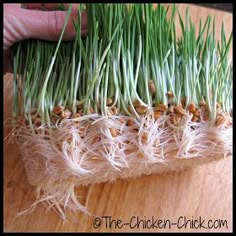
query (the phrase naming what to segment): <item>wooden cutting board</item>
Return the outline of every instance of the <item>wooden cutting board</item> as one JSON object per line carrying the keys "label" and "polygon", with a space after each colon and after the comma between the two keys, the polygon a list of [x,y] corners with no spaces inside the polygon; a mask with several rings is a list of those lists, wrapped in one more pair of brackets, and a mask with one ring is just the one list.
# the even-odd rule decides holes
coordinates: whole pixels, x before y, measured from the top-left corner
{"label": "wooden cutting board", "polygon": [[[86,204],[90,212],[96,215],[105,217],[100,227],[95,228],[94,224],[99,224],[98,220],[94,221],[95,218],[81,213],[74,213],[73,218],[69,222],[61,220],[54,211],[50,211],[46,212],[46,206],[40,203],[31,214],[17,217],[17,213],[29,207],[33,202],[35,198],[34,188],[28,182],[20,156],[18,149],[15,144],[8,143],[4,140],[4,232],[30,232],[41,231],[54,232],[52,231],[63,232],[94,231],[94,232],[109,231],[117,231],[119,232],[130,231],[180,232],[185,231],[197,232],[214,231],[232,231],[232,158],[192,169],[179,173],[173,173],[162,175],[158,175],[142,176],[138,178],[130,180],[119,180],[113,183],[106,183],[85,187],[80,190],[81,199],[82,203]],[[207,15],[215,16],[216,20],[216,33],[220,38],[221,24],[222,20],[225,25],[225,29],[228,37],[232,30],[232,14],[221,11],[196,6],[188,4],[192,21],[198,26],[199,18],[206,19]],[[9,74],[4,77],[4,121],[7,123],[11,117],[12,85],[12,78]],[[207,222],[211,219],[217,228],[196,228],[191,227],[190,223],[196,220],[200,223],[200,216],[202,223],[204,220],[203,226],[207,227]],[[157,228],[148,228],[140,220],[147,222],[147,220],[163,220]],[[187,227],[178,228],[176,224],[170,226],[170,222],[179,222],[178,226],[184,226],[184,217],[191,222],[187,222]],[[4,138],[9,134],[10,128],[6,123],[4,126]],[[184,15],[186,4],[178,4],[181,14]],[[225,224],[219,228],[219,221],[214,222],[216,220],[225,220]],[[121,224],[129,221],[131,225],[125,225],[121,228]],[[114,223],[119,220],[123,221],[118,226]],[[139,228],[134,226],[139,221]],[[164,228],[164,221],[167,223]]]}

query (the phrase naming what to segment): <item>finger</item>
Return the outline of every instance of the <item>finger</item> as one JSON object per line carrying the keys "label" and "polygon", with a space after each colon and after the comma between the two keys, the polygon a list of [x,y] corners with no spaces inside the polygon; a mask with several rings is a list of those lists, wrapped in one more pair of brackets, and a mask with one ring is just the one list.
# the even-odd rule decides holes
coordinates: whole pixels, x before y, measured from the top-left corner
{"label": "finger", "polygon": [[[12,45],[16,42],[26,39],[31,38],[42,39],[46,40],[57,41],[60,35],[66,18],[67,12],[65,11],[40,11],[21,9],[5,10],[4,6],[4,50],[8,49]],[[75,31],[73,23],[73,18],[76,22],[78,16],[77,15],[77,9],[73,8],[63,37],[63,40],[73,40],[75,37]],[[86,12],[82,12],[81,27],[81,34],[84,35],[87,33],[87,16]]]}
{"label": "finger", "polygon": [[[66,18],[67,12],[65,11],[49,11],[51,12],[42,11],[24,10],[24,14],[22,14],[22,22],[25,28],[26,38],[36,38],[54,41],[58,40],[60,35]],[[72,9],[72,11],[69,19],[67,25],[65,32],[63,36],[63,40],[73,40],[76,34],[73,23],[73,18],[76,22],[78,13],[77,9]],[[84,34],[87,32],[87,20],[86,13],[82,13],[81,33]]]}
{"label": "finger", "polygon": [[[27,33],[30,38],[37,38],[55,41],[59,38],[61,32],[66,18],[67,12],[65,11],[55,11],[49,12],[37,11],[27,11],[26,24],[31,23],[30,24],[27,29],[28,31]],[[72,40],[75,36],[75,32],[73,24],[73,19],[76,19],[76,15],[74,11],[72,11],[69,19],[67,25],[63,38],[65,40]],[[33,22],[29,22],[29,19],[32,19]]]}

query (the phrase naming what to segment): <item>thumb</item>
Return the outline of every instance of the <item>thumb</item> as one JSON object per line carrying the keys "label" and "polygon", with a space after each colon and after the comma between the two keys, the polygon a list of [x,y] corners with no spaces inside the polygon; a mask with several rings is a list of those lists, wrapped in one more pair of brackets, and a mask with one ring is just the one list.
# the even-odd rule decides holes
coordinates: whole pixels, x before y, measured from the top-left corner
{"label": "thumb", "polygon": [[[4,19],[4,38],[8,43],[8,47],[15,43],[15,42],[30,38],[40,39],[52,41],[57,41],[61,33],[66,18],[67,12],[65,11],[41,11],[33,10],[19,9],[17,14],[12,14],[5,18]],[[77,16],[78,12],[77,8],[72,8],[71,14],[69,18],[65,32],[63,36],[63,40],[73,40],[76,34],[73,23],[73,19],[77,22]],[[86,35],[87,29],[87,16],[85,12],[82,12],[81,21],[81,33]],[[4,42],[4,49],[7,49]]]}
{"label": "thumb", "polygon": [[[54,41],[58,39],[61,33],[64,24],[66,19],[67,11],[39,11],[29,10],[25,10],[24,22],[27,32],[29,38],[36,38]],[[72,8],[71,14],[69,18],[65,32],[63,36],[63,40],[73,40],[76,34],[73,23],[73,19],[77,22],[77,16],[78,12],[77,8]],[[83,12],[82,17],[82,22],[81,26],[82,34],[86,34],[87,22],[87,18],[85,12]]]}

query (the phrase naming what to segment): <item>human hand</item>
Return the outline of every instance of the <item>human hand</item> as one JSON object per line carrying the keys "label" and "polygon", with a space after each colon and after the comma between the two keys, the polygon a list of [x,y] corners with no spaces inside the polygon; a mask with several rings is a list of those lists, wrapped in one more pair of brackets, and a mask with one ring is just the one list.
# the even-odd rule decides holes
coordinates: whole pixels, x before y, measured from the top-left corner
{"label": "human hand", "polygon": [[[12,57],[10,47],[15,43],[22,40],[31,38],[47,40],[52,41],[56,41],[58,40],[64,24],[67,13],[66,11],[59,11],[54,10],[57,4],[25,4],[23,9],[21,6],[23,4],[4,4],[4,72],[12,72],[11,57]],[[76,20],[78,12],[76,4],[73,4],[72,11],[65,32],[63,36],[63,40],[68,41],[73,40],[76,34],[73,23],[72,19]],[[84,35],[87,33],[87,19],[86,12],[82,12],[81,21],[81,34]],[[50,11],[41,11],[42,7],[43,7]]]}

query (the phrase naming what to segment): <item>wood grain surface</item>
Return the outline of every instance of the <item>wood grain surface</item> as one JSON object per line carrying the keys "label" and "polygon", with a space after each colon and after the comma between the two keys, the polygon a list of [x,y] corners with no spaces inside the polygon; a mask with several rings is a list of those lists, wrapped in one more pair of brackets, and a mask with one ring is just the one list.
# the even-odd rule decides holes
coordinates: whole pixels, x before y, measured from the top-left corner
{"label": "wood grain surface", "polygon": [[[39,204],[31,214],[21,216],[17,216],[17,213],[29,207],[35,199],[35,194],[34,189],[28,182],[17,146],[14,144],[8,143],[5,139],[4,144],[4,232],[68,232],[91,231],[95,232],[114,231],[122,232],[127,231],[160,232],[180,232],[184,231],[193,232],[206,232],[210,231],[221,232],[223,231],[232,232],[232,158],[227,159],[222,161],[191,169],[180,173],[171,173],[163,175],[156,175],[142,176],[138,178],[130,180],[118,180],[113,183],[107,183],[92,185],[78,190],[82,203],[86,204],[90,212],[97,216],[104,217],[100,226],[96,228],[94,224],[99,224],[98,220],[94,221],[95,217],[79,213],[74,213],[68,212],[69,221],[64,221],[53,211],[46,211],[47,206],[43,204]],[[224,21],[226,32],[228,37],[232,30],[232,14],[221,11],[200,7],[188,4],[192,21],[198,26],[199,18],[206,19],[207,15],[211,15],[216,17],[216,34],[220,37],[221,22]],[[7,137],[10,131],[9,123],[11,116],[12,86],[12,76],[7,74],[4,78],[4,137]],[[152,219],[166,221],[166,226],[162,223],[157,227],[148,228],[142,223]],[[184,225],[184,218],[192,221],[187,223],[187,227],[178,228],[177,225],[169,225],[170,222],[178,222],[180,227]],[[186,4],[178,4],[181,14],[184,15]],[[207,224],[210,219],[216,228],[209,229]],[[194,220],[198,220],[194,228],[189,224]],[[199,228],[200,219],[206,228]],[[220,226],[220,222],[215,220],[225,220],[225,224]],[[120,226],[126,222],[130,222],[130,226],[126,225]],[[123,221],[117,226],[115,223],[119,220]],[[139,227],[134,225],[139,221]]]}

